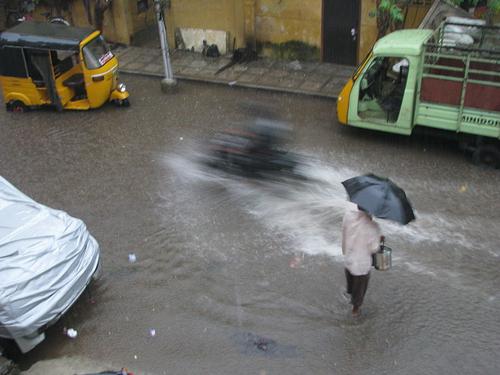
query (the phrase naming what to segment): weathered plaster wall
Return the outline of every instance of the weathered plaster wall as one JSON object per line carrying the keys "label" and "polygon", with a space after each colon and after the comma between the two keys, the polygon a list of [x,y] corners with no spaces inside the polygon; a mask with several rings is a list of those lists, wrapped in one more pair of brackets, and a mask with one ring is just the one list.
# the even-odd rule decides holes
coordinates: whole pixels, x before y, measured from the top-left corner
{"label": "weathered plaster wall", "polygon": [[[134,33],[152,25],[155,21],[154,11],[152,6],[145,12],[138,13],[136,0],[114,0],[112,7],[105,12],[103,23],[103,33],[106,39],[110,41],[129,44]],[[93,24],[89,23],[86,11],[82,0],[70,2],[69,11],[63,14],[74,26],[95,28],[94,10],[93,6],[95,2],[91,2],[91,16]],[[50,10],[40,5],[35,11],[34,18],[40,21],[46,20],[41,14]],[[150,1],[151,5],[154,2]]]}
{"label": "weathered plaster wall", "polygon": [[236,42],[237,48],[244,46],[244,35],[243,0],[171,0],[171,7],[167,12],[167,18],[169,38],[170,43],[173,43],[173,31],[177,28],[192,28],[207,29],[227,31],[229,36],[229,47],[233,48],[233,38],[236,38]]}
{"label": "weathered plaster wall", "polygon": [[129,17],[129,24],[131,20],[131,29],[130,27],[131,37],[135,33],[148,27],[154,24],[156,21],[154,9],[153,2],[152,0],[149,1],[149,10],[142,12],[138,12],[136,0],[124,0],[128,1],[128,5],[127,10]]}
{"label": "weathered plaster wall", "polygon": [[[255,40],[264,53],[275,57],[294,58],[294,49],[301,50],[313,58],[319,58],[319,51],[321,47],[322,13],[322,0],[171,0],[171,8],[166,11],[169,43],[174,46],[174,32],[176,28],[194,28],[220,30],[228,32],[228,45],[231,50],[235,39],[237,48],[244,47],[250,30]],[[146,12],[138,13],[136,0],[114,0],[112,8],[105,13],[104,24],[104,35],[108,40],[129,44],[134,33],[154,24],[155,20],[152,0],[150,2],[150,9]],[[376,20],[376,0],[361,0],[361,8],[358,53],[359,61],[369,52],[376,40],[377,33]],[[82,0],[73,1],[70,10],[72,23],[77,26],[93,26],[88,23]],[[416,26],[427,11],[421,8],[410,8],[408,15],[406,27]],[[39,13],[45,11],[40,8]]]}
{"label": "weathered plaster wall", "polygon": [[303,42],[309,45],[319,47],[321,46],[321,36],[322,0],[256,0],[256,33],[257,41],[261,43],[269,42],[272,43],[281,43],[294,40]]}
{"label": "weathered plaster wall", "polygon": [[358,56],[358,62],[361,62],[371,49],[376,41],[377,37],[376,7],[376,0],[362,0],[361,3],[360,28],[359,33]]}
{"label": "weathered plaster wall", "polygon": [[[86,27],[95,28],[95,25],[90,24],[88,21],[87,15],[82,1],[75,1],[70,3],[69,10],[62,14],[72,25],[79,27]],[[108,40],[116,40],[117,38],[115,24],[113,19],[107,11],[103,21],[104,34]],[[35,20],[45,22],[45,17],[43,13],[50,12],[50,8],[40,5],[35,10],[33,16]],[[92,19],[94,22],[94,11],[92,5],[91,14]]]}
{"label": "weathered plaster wall", "polygon": [[408,12],[406,18],[404,27],[405,29],[412,28],[418,28],[419,25],[427,13],[430,7],[430,5],[420,4],[422,5],[410,5],[408,9]]}

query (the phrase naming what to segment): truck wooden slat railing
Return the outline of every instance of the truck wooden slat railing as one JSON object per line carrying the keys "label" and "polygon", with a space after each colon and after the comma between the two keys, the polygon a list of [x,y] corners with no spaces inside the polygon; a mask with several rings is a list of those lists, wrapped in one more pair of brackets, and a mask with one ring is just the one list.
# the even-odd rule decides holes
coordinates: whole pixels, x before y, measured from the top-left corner
{"label": "truck wooden slat railing", "polygon": [[[459,106],[459,119],[463,119],[464,108],[468,108],[496,112],[500,112],[500,49],[500,27],[474,25],[476,26],[466,26],[459,24],[444,23],[424,46],[422,81],[420,91],[420,102]],[[454,36],[446,35],[455,31],[446,31],[449,25],[464,27],[474,34],[474,38],[470,37],[474,42],[467,46],[453,45]],[[469,40],[462,37],[455,40]],[[496,48],[485,48],[492,46]]]}

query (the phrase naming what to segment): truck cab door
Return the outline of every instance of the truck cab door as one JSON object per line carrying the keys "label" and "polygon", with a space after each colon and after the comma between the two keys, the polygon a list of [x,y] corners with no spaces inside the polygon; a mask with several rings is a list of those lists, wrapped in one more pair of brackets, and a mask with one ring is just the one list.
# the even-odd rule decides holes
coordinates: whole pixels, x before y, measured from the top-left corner
{"label": "truck cab door", "polygon": [[[411,71],[412,65],[411,58],[399,56],[374,56],[356,81],[352,91],[350,100],[352,104],[349,110],[349,123],[356,126],[397,133],[410,134],[412,126],[415,86],[415,79],[411,77],[415,70]],[[409,84],[410,80],[414,84]]]}

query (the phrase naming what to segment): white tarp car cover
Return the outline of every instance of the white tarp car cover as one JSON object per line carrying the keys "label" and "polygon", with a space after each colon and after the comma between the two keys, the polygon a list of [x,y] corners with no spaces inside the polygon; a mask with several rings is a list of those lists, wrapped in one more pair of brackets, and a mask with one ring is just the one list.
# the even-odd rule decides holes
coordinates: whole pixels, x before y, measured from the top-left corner
{"label": "white tarp car cover", "polygon": [[30,350],[33,345],[27,344],[26,339],[30,340],[35,337],[40,337],[40,330],[53,323],[76,301],[91,279],[99,264],[99,245],[89,233],[84,223],[62,211],[49,208],[34,201],[22,193],[0,175],[0,336],[15,339],[23,351]]}

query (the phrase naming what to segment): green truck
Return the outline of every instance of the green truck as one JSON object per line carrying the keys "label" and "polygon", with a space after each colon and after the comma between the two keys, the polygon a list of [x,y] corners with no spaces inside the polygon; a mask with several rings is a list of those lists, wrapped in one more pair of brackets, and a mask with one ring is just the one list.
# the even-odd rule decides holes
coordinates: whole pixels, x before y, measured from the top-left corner
{"label": "green truck", "polygon": [[337,103],[338,122],[352,126],[406,135],[410,135],[416,126],[440,129],[442,133],[457,136],[462,146],[473,154],[474,161],[500,167],[500,26],[470,25],[459,23],[443,22],[436,30],[414,29],[396,31],[380,39],[341,91]]}

